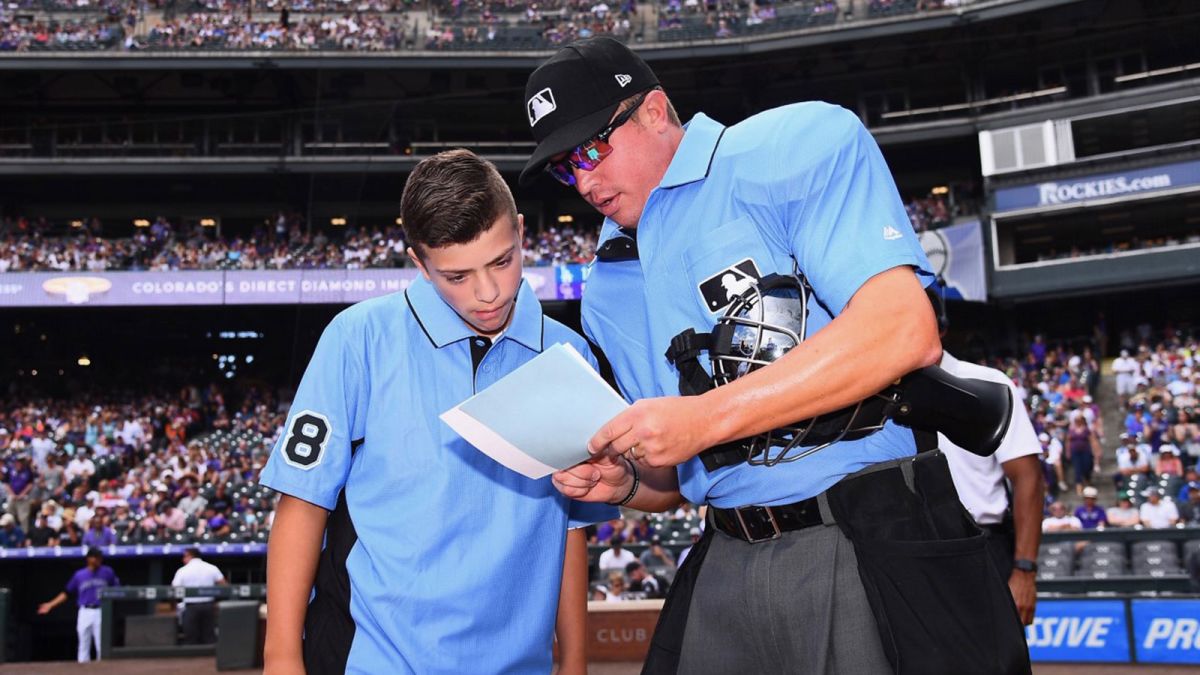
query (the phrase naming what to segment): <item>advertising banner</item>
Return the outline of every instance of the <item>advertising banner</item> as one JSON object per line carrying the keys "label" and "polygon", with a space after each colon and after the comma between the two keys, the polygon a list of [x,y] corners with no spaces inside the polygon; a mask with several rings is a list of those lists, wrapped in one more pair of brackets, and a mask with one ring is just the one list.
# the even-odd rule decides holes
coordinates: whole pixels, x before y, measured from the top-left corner
{"label": "advertising banner", "polygon": [[[148,272],[21,272],[0,274],[0,307],[143,306],[306,304],[348,304],[406,289],[419,272],[414,268],[397,269],[329,270],[164,271]],[[579,284],[559,284],[555,268],[526,268],[523,274],[540,300],[578,299]]]}
{"label": "advertising banner", "polygon": [[987,301],[984,248],[981,223],[976,220],[938,229],[922,232],[918,236],[928,258],[933,272],[944,279],[947,291],[947,299],[983,302]]}
{"label": "advertising banner", "polygon": [[1136,599],[1131,601],[1135,643],[1138,661],[1143,663],[1186,664],[1200,665],[1200,600],[1142,600]]}
{"label": "advertising banner", "polygon": [[1037,605],[1034,623],[1025,629],[1032,662],[1128,662],[1131,657],[1124,600],[1091,601],[1087,600],[1040,600]]}
{"label": "advertising banner", "polygon": [[1200,161],[1191,161],[1110,173],[1061,179],[1035,184],[995,190],[995,212],[1087,202],[1093,200],[1136,196],[1145,193],[1200,184]]}

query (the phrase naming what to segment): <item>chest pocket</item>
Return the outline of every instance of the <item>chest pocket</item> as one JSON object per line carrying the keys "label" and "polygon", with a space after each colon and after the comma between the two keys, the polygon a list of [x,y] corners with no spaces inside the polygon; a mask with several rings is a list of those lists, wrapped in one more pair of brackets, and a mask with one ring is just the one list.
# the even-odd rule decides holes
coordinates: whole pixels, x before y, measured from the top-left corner
{"label": "chest pocket", "polygon": [[774,272],[791,272],[790,268],[780,269],[779,259],[787,257],[774,255],[768,247],[750,218],[742,217],[724,224],[709,232],[683,251],[683,259],[690,287],[689,293],[711,322],[712,315],[719,315],[757,279]]}

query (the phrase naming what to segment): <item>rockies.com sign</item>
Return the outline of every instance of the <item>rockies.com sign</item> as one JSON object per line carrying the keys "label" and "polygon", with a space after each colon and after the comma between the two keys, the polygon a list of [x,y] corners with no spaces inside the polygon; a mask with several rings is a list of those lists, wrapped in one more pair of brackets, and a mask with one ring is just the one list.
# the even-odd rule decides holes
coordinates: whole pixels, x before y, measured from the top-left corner
{"label": "rockies.com sign", "polygon": [[1060,204],[1082,200],[1099,198],[1149,190],[1171,187],[1171,176],[1166,173],[1142,178],[1129,178],[1122,176],[1107,179],[1063,184],[1051,182],[1038,184],[1039,205]]}
{"label": "rockies.com sign", "polygon": [[1087,202],[1092,200],[1130,198],[1143,194],[1161,190],[1191,186],[1200,186],[1200,160],[1135,169],[1114,173],[1084,176],[1063,180],[999,189],[995,191],[995,211],[1000,212]]}

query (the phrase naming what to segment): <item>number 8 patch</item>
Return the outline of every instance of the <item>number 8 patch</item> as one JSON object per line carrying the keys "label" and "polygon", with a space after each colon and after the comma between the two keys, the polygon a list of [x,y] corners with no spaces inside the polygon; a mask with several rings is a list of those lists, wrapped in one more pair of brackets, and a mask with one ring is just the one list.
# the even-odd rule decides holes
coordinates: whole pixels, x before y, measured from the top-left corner
{"label": "number 8 patch", "polygon": [[331,426],[326,416],[309,410],[304,410],[296,414],[293,418],[284,441],[282,449],[285,461],[292,466],[304,470],[310,470],[319,464],[330,436]]}

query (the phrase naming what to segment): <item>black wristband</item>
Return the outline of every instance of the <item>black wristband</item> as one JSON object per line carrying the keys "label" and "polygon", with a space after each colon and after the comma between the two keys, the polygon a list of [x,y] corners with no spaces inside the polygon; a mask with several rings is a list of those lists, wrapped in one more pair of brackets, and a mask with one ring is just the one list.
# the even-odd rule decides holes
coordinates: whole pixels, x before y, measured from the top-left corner
{"label": "black wristband", "polygon": [[633,484],[630,491],[623,500],[612,505],[621,506],[625,506],[635,497],[640,485],[640,476],[635,463],[626,457],[624,459],[628,464],[632,472],[633,478]]}

